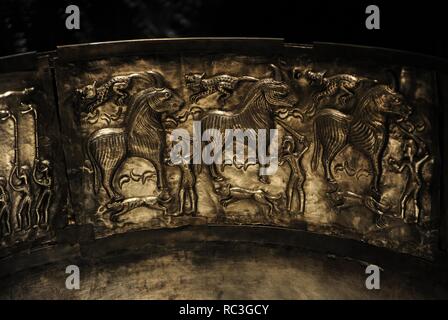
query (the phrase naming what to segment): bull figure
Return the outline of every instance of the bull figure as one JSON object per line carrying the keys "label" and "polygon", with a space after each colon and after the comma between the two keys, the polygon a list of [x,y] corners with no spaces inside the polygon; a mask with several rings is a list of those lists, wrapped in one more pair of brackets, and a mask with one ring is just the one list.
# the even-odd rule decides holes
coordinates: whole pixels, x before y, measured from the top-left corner
{"label": "bull figure", "polygon": [[163,83],[163,76],[153,71],[154,82],[152,86],[133,95],[124,126],[116,128],[102,128],[91,134],[87,144],[88,155],[93,166],[95,179],[95,192],[99,193],[100,183],[107,193],[112,202],[122,200],[123,196],[116,191],[113,183],[117,170],[128,157],[138,157],[148,160],[155,168],[157,175],[157,188],[161,191],[159,197],[168,202],[171,198],[167,186],[165,167],[163,163],[163,155],[165,147],[165,130],[162,124],[162,115],[169,112],[176,112],[181,108],[184,102],[174,91],[165,87]]}

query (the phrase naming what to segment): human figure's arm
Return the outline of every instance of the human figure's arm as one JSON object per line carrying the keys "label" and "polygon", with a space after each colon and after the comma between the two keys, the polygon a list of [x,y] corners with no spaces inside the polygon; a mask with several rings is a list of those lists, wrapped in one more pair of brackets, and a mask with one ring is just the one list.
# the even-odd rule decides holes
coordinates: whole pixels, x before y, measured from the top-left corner
{"label": "human figure's arm", "polygon": [[52,182],[52,181],[51,177],[47,177],[43,176],[42,177],[38,177],[38,169],[37,171],[39,160],[35,158],[35,162],[32,174],[33,181],[37,184],[44,187],[50,187]]}
{"label": "human figure's arm", "polygon": [[36,184],[41,185],[42,185],[42,180],[37,177],[37,169],[39,161],[40,160],[36,159],[35,160],[34,166],[32,174],[33,180]]}
{"label": "human figure's arm", "polygon": [[9,196],[7,192],[3,186],[0,186],[0,202],[3,202],[4,204],[8,204],[9,200]]}
{"label": "human figure's arm", "polygon": [[418,167],[422,165],[423,163],[427,161],[430,156],[428,154],[423,157],[423,158],[416,162],[416,167]]}
{"label": "human figure's arm", "polygon": [[402,173],[405,168],[410,164],[408,163],[403,163],[402,165],[397,167],[397,171],[398,173]]}
{"label": "human figure's arm", "polygon": [[283,166],[286,161],[287,163],[288,158],[287,160],[287,154],[281,154],[279,158],[278,166],[279,164],[279,166]]}
{"label": "human figure's arm", "polygon": [[45,183],[45,187],[49,187],[48,188],[52,186],[52,179],[53,178],[49,177],[45,180],[48,182]]}
{"label": "human figure's arm", "polygon": [[8,120],[11,116],[11,114],[9,110],[2,110],[0,114],[0,121],[4,121]]}
{"label": "human figure's arm", "polygon": [[304,144],[304,148],[299,152],[295,153],[296,158],[299,160],[303,157],[304,154],[308,151],[309,147],[309,145],[308,144]]}
{"label": "human figure's arm", "polygon": [[10,174],[9,179],[9,183],[12,189],[17,192],[21,192],[23,189],[23,184],[21,183],[19,184],[18,182],[17,185],[14,181],[14,175],[18,176],[17,175],[17,172],[18,168],[16,164],[11,171]]}

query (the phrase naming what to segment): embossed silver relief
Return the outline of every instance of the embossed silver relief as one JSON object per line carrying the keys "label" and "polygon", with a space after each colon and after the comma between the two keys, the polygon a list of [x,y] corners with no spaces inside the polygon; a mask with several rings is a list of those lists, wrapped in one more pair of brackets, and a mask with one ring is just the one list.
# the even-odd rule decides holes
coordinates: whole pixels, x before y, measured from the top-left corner
{"label": "embossed silver relief", "polygon": [[0,176],[0,202],[1,230],[2,240],[7,242],[12,241],[17,237],[21,238],[28,235],[30,229],[38,229],[45,232],[49,226],[49,211],[52,201],[52,194],[53,190],[51,166],[49,161],[41,157],[40,153],[39,142],[37,106],[30,102],[30,96],[35,92],[34,88],[27,88],[21,91],[8,91],[0,95],[0,128],[1,132],[0,143],[3,151],[2,164],[2,172]]}
{"label": "embossed silver relief", "polygon": [[[377,84],[376,80],[347,74],[337,75],[326,78],[324,72],[320,73],[307,70],[302,75],[313,83],[317,82],[323,89],[313,95],[312,111],[307,114],[313,117],[315,141],[314,154],[312,163],[315,170],[320,157],[326,178],[331,186],[336,184],[332,171],[332,161],[348,143],[358,149],[366,156],[370,163],[372,175],[371,187],[372,195],[363,200],[362,196],[350,192],[345,195],[362,201],[369,208],[381,215],[387,206],[379,200],[379,183],[382,172],[382,158],[387,136],[386,117],[389,113],[398,115],[398,122],[405,120],[411,111],[399,94],[389,87]],[[218,102],[221,106],[232,92],[224,90],[234,90],[238,82],[243,80],[253,82],[252,88],[244,100],[250,102],[239,107],[240,112],[223,114],[210,111],[206,112],[198,107],[189,110],[202,122],[203,131],[210,128],[211,124],[218,125],[219,129],[234,128],[274,127],[278,124],[291,134],[283,138],[282,146],[281,165],[287,163],[290,169],[290,176],[284,194],[287,210],[291,211],[293,194],[297,195],[299,206],[298,213],[304,213],[305,201],[305,193],[303,189],[306,173],[301,163],[303,155],[309,148],[309,143],[302,144],[307,139],[280,119],[285,119],[269,106],[289,108],[288,113],[294,108],[294,104],[273,100],[262,102],[265,96],[277,97],[288,92],[288,88],[272,79],[258,79],[250,76],[238,77],[219,75],[204,79],[205,74],[186,74],[185,79],[188,88],[196,93],[190,99],[196,103],[200,98],[217,92],[221,93]],[[134,156],[133,151],[143,147],[133,140],[139,128],[134,128],[136,123],[142,120],[128,116],[125,128],[130,128],[130,134],[123,128],[107,128],[96,131],[89,138],[88,145],[96,180],[100,179],[112,203],[124,199],[112,186],[113,175],[125,157]],[[91,114],[96,108],[109,99],[115,98],[118,105],[123,105],[124,98],[130,98],[125,91],[134,79],[140,79],[151,85],[155,71],[113,77],[103,85],[97,88],[95,83],[77,91],[81,96],[84,103],[83,107]],[[178,193],[176,214],[182,214],[186,203],[185,197],[189,198],[192,213],[196,211],[195,177],[190,165],[180,166],[179,182],[181,186]],[[170,198],[164,176],[165,164],[162,160],[164,151],[147,143],[145,148],[151,152],[143,155],[155,166],[157,186],[161,190],[160,198],[169,203]],[[363,81],[371,86],[360,99],[352,115],[345,114],[337,110],[348,100],[354,98],[357,89]],[[150,90],[138,93],[153,98],[151,110],[157,109],[160,103],[162,107],[158,113],[179,111],[180,102],[167,106],[152,96],[156,90]],[[336,109],[317,110],[321,99],[336,96]],[[208,166],[209,174],[216,181],[225,181],[215,164]],[[157,112],[149,116],[148,128],[155,128],[162,132],[164,128],[154,121],[159,116]],[[135,105],[135,101],[145,99],[138,95],[129,108],[134,115],[143,107]],[[253,190],[241,189],[239,197],[244,198],[257,192]],[[157,145],[165,146],[164,137],[158,134]],[[155,136],[146,132],[140,139],[148,139]],[[142,180],[143,184],[146,179],[141,176],[135,180],[135,173],[131,172],[134,181]],[[266,176],[260,176],[261,183],[269,183]],[[340,170],[349,170],[346,161],[344,166],[339,165]],[[238,190],[228,184],[221,189]],[[168,97],[171,92],[161,90],[160,94]],[[233,196],[220,202],[227,205]],[[153,160],[150,154],[154,148],[156,156]],[[251,119],[255,114],[259,117],[258,122]],[[294,70],[294,78],[302,76]],[[304,145],[300,150],[296,147],[299,143]],[[284,91],[276,92],[276,85]],[[335,189],[340,197],[345,194]],[[258,109],[253,110],[251,103]],[[111,144],[117,148],[110,148]]]}
{"label": "embossed silver relief", "polygon": [[[117,214],[121,215],[128,211],[142,206],[151,207],[171,215],[196,214],[198,198],[196,188],[196,174],[190,161],[178,166],[178,186],[176,199],[173,200],[166,182],[166,165],[171,165],[163,161],[163,157],[166,152],[166,132],[162,120],[163,115],[165,120],[166,113],[175,114],[183,104],[183,100],[178,98],[177,94],[164,86],[162,74],[152,71],[144,74],[153,76],[152,83],[145,79],[150,87],[139,91],[130,96],[125,120],[122,127],[105,127],[90,134],[87,143],[89,159],[93,169],[95,184],[95,192],[99,191],[100,186],[105,190],[109,198],[108,202],[101,205],[98,210],[100,216],[110,212],[113,221]],[[290,101],[289,90],[282,82],[270,78],[259,80],[255,78],[247,77],[250,82],[255,82],[253,88],[244,100],[240,112],[228,115],[230,120],[222,119],[221,129],[241,127],[252,128],[252,123],[264,129],[271,123],[270,127],[275,128],[273,120],[275,113],[275,108],[289,108],[293,106]],[[124,161],[131,157],[140,157],[149,161],[155,170],[157,188],[160,192],[155,198],[139,197],[124,198],[119,192],[114,185],[115,174]],[[91,85],[77,91],[87,103],[81,104],[81,109],[91,115],[104,102],[112,98],[115,91],[107,91],[117,79],[127,79],[127,76],[114,77],[102,86],[100,97]],[[175,123],[185,122],[192,113],[201,121],[205,130],[209,122],[219,115],[209,111],[205,112],[201,108],[190,109],[182,115],[178,115],[173,118]],[[146,182],[144,175],[152,171],[136,175],[132,168],[130,173],[121,175],[119,184],[120,188],[132,180]],[[213,179],[221,181],[225,178],[220,176],[215,165],[210,165],[208,172]],[[255,112],[261,112],[259,120],[250,122],[250,116]],[[260,181],[268,183],[267,176],[260,176]],[[229,80],[227,76],[218,79]],[[231,81],[241,81],[236,78]],[[130,76],[134,77],[137,73]]]}
{"label": "embossed silver relief", "polygon": [[196,73],[190,73],[185,75],[185,81],[188,88],[194,92],[190,97],[190,101],[196,103],[202,98],[210,95],[216,92],[219,92],[218,101],[221,106],[225,105],[227,99],[229,98],[240,82],[247,81],[254,82],[259,80],[253,77],[247,76],[243,76],[237,77],[224,74],[222,75],[217,75],[209,78],[205,78],[206,74],[204,73],[200,74]]}
{"label": "embossed silver relief", "polygon": [[[312,162],[312,169],[316,170],[319,163],[322,165],[325,177],[329,184],[328,194],[334,205],[340,210],[348,202],[355,202],[367,208],[378,215],[377,225],[382,228],[385,223],[382,219],[383,215],[398,216],[412,223],[419,221],[421,206],[420,202],[422,181],[420,169],[430,158],[425,143],[420,137],[415,125],[409,120],[412,110],[401,94],[393,87],[380,84],[375,80],[348,74],[335,75],[330,77],[325,77],[325,72],[302,71],[298,68],[293,68],[293,75],[295,79],[305,78],[312,87],[318,84],[320,91],[312,94],[312,99],[305,113],[313,121],[314,145],[314,152]],[[389,142],[389,131],[392,124],[406,137],[401,143],[409,147],[403,147],[406,152],[404,163],[390,157],[388,163],[394,173],[406,171],[406,181],[400,201],[399,209],[400,213],[391,212],[391,204],[383,202],[380,184],[381,179],[384,174],[383,166],[388,164],[384,161],[385,149]],[[343,171],[349,176],[354,176],[358,181],[363,176],[371,177],[370,188],[372,192],[363,195],[349,190],[342,190],[333,175],[333,171]],[[333,161],[348,145],[357,150],[368,160],[369,167],[365,168],[357,168],[352,163],[357,157],[344,161],[333,166]],[[405,219],[405,208],[412,198],[416,219]],[[415,157],[418,149],[419,159]],[[351,100],[352,106],[346,106]]]}
{"label": "embossed silver relief", "polygon": [[[87,116],[93,112],[97,112],[101,105],[112,98],[116,97],[116,102],[122,105],[128,96],[124,90],[128,89],[133,79],[143,80],[148,86],[127,99],[127,112],[122,126],[101,128],[91,133],[86,144],[94,180],[94,190],[97,195],[101,188],[106,191],[109,201],[98,208],[99,215],[109,214],[110,221],[116,221],[119,216],[138,207],[146,207],[159,210],[165,214],[166,209],[163,205],[172,199],[167,185],[164,158],[166,135],[162,120],[162,116],[169,112],[177,111],[183,104],[183,100],[172,90],[166,87],[163,77],[159,72],[150,71],[142,73],[135,73],[128,76],[116,76],[98,89],[89,86],[78,91],[81,95],[84,102],[81,106],[83,110],[87,108]],[[128,182],[132,181],[141,181],[143,186],[147,181],[147,177],[155,176],[158,196],[126,197],[118,191]],[[130,173],[121,175],[118,188],[114,182],[117,171],[129,157],[137,157],[150,162],[155,171],[147,171],[139,175],[131,169]]]}
{"label": "embossed silver relief", "polygon": [[305,112],[306,113],[312,116],[315,114],[316,110],[320,104],[329,102],[329,99],[334,98],[333,103],[341,108],[347,105],[354,96],[356,89],[365,84],[370,85],[373,83],[377,83],[377,80],[371,79],[364,77],[348,74],[339,74],[332,76],[326,77],[326,71],[316,72],[308,69],[302,72],[298,69],[293,69],[293,76],[297,79],[301,77],[305,78],[312,85],[317,86],[316,91],[313,95],[313,100]]}
{"label": "embossed silver relief", "polygon": [[[431,210],[427,200],[432,158],[428,144],[428,119],[388,80],[390,75],[379,73],[374,77],[352,73],[322,72],[308,65],[288,67],[286,62],[280,67],[268,64],[259,72],[238,76],[236,72],[189,73],[166,76],[163,69],[112,75],[74,91],[80,102],[74,106],[80,113],[83,142],[88,154],[81,170],[96,182],[87,186],[97,193],[92,198],[95,202],[96,216],[92,218],[111,230],[132,225],[175,226],[204,221],[288,226],[307,222],[314,228],[332,226],[338,223],[366,234],[378,231],[377,237],[383,237],[390,230],[423,221],[420,217]],[[279,172],[273,176],[260,175],[262,165],[247,158],[242,163],[235,158],[220,164],[193,164],[191,157],[178,165],[167,159],[171,149],[169,135],[172,130],[181,127],[191,132],[193,120],[201,123],[201,135],[207,129],[216,129],[222,133],[227,129],[279,129],[278,150]],[[170,84],[174,80],[185,89],[173,89]]]}
{"label": "embossed silver relief", "polygon": [[35,209],[37,213],[38,219],[38,224],[42,226],[48,226],[49,218],[49,213],[52,197],[52,189],[53,185],[52,178],[51,165],[50,161],[43,159],[36,159],[33,172],[33,180],[40,188],[40,189],[36,198],[36,204]]}
{"label": "embossed silver relief", "polygon": [[335,109],[323,109],[318,111],[314,120],[315,140],[315,149],[313,159],[313,170],[317,168],[318,159],[321,155],[321,162],[324,168],[325,176],[328,182],[332,184],[336,182],[332,172],[332,163],[334,159],[349,143],[367,157],[373,174],[372,178],[371,187],[374,198],[379,196],[380,190],[380,181],[382,173],[382,159],[388,133],[386,123],[387,117],[390,113],[396,115],[402,119],[406,118],[410,114],[411,110],[404,102],[400,96],[387,86],[379,85],[369,89],[365,95],[361,98],[359,104],[352,115],[345,114]]}

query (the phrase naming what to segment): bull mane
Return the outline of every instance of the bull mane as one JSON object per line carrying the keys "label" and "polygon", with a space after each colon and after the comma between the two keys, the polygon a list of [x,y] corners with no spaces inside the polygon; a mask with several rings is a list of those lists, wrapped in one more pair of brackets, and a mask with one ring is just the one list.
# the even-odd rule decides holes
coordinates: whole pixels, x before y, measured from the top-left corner
{"label": "bull mane", "polygon": [[382,85],[376,85],[370,88],[362,95],[357,108],[355,110],[354,116],[359,117],[363,119],[369,119],[370,117],[375,118],[375,115],[380,113],[372,110],[372,106],[375,106],[374,101],[377,97],[385,92],[391,93],[391,89],[389,86],[381,84]]}
{"label": "bull mane", "polygon": [[[155,103],[154,98],[153,100],[151,94],[157,91],[162,90],[162,88],[149,87],[151,88],[144,89],[138,92],[133,95],[129,104],[129,108],[126,120],[128,123],[133,120],[137,117],[143,112],[150,112],[153,117],[157,117],[158,113],[153,109],[153,103]],[[147,103],[148,101],[149,99],[149,103]]]}
{"label": "bull mane", "polygon": [[273,79],[269,78],[265,79],[263,79],[256,82],[250,89],[246,95],[242,103],[244,106],[248,105],[249,103],[254,97],[255,96],[260,93],[261,89],[259,88],[269,83],[270,83],[274,81]]}
{"label": "bull mane", "polygon": [[382,84],[380,84],[369,88],[361,97],[359,104],[362,107],[372,99],[381,94],[384,92],[386,92],[390,93],[391,91],[390,87],[386,85]]}

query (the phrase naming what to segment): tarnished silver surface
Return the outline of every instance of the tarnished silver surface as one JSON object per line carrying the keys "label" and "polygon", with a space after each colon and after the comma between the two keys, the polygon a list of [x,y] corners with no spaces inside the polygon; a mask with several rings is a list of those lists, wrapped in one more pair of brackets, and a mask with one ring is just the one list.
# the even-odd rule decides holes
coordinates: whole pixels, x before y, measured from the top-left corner
{"label": "tarnished silver surface", "polygon": [[[134,231],[176,230],[181,226],[260,227],[267,231],[253,236],[253,241],[278,240],[277,227],[359,241],[398,252],[433,259],[446,248],[446,217],[439,197],[441,166],[439,145],[441,108],[447,69],[444,63],[430,58],[384,50],[335,45],[316,44],[312,46],[288,45],[277,39],[176,39],[121,42],[61,47],[54,53],[0,59],[0,257],[7,257],[31,248],[58,247],[64,257],[64,246],[102,239],[114,235],[125,235]],[[278,147],[278,171],[272,176],[262,175],[263,164],[233,159],[222,165],[184,163],[178,166],[168,157],[175,143],[168,138],[174,129],[184,128],[192,134],[194,121],[200,122],[203,133],[207,129],[279,129],[279,137],[267,142]]]}
{"label": "tarnished silver surface", "polygon": [[53,87],[53,79],[48,56],[37,56],[33,53],[26,56],[28,64],[17,63],[20,59],[10,58],[12,72],[0,73],[0,205],[1,249],[2,255],[7,254],[24,244],[53,242],[56,228],[66,225],[67,211],[67,187],[64,157],[60,142],[60,131]]}
{"label": "tarnished silver surface", "polygon": [[[386,61],[377,51],[365,49],[353,59],[349,47],[347,53],[332,52],[332,46],[292,46],[273,39],[147,41],[59,48],[56,66],[57,84],[65,154],[73,209],[71,215],[77,225],[93,224],[95,238],[142,229],[172,228],[197,224],[258,225],[292,228],[355,239],[418,256],[431,257],[438,251],[439,205],[436,193],[439,154],[437,132],[434,128],[438,112],[437,70],[422,65],[420,61],[403,65],[398,60]],[[259,174],[260,166],[234,162],[223,166],[174,165],[166,159],[172,146],[169,135],[174,128],[185,128],[191,132],[193,120],[200,121],[203,129],[214,128],[221,130],[233,128],[278,129],[279,169],[276,175],[268,177]]]}

